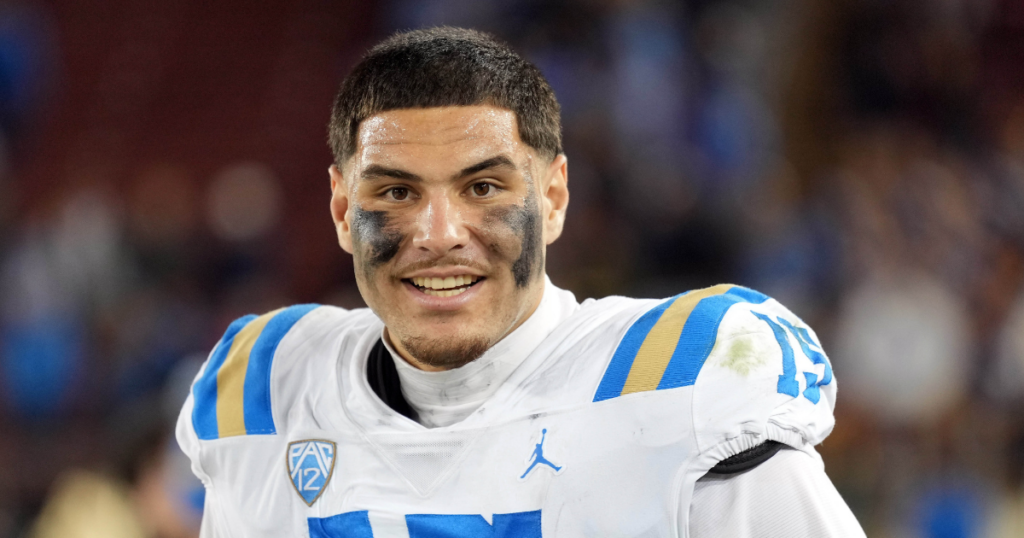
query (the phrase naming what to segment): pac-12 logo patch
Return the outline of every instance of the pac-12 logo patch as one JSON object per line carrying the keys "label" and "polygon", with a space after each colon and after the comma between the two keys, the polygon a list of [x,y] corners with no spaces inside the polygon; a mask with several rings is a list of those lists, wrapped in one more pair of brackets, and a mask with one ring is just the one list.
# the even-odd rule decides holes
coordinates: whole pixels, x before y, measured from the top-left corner
{"label": "pac-12 logo patch", "polygon": [[303,440],[289,443],[287,451],[287,464],[291,481],[300,497],[310,506],[317,500],[324,490],[333,474],[336,446],[334,442],[319,440]]}

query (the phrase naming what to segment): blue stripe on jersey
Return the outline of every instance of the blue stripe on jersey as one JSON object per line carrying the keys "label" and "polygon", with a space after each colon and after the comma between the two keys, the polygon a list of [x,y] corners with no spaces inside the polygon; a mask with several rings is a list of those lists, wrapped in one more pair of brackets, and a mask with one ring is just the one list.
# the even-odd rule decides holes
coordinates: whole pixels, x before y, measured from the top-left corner
{"label": "blue stripe on jersey", "polygon": [[368,511],[360,511],[348,512],[324,518],[307,518],[310,538],[374,538],[368,515]]}
{"label": "blue stripe on jersey", "polygon": [[483,537],[506,538],[542,538],[542,514],[540,509],[535,511],[503,514],[493,514],[492,525],[488,523],[482,515],[412,514],[405,516],[408,531],[410,538],[474,538]]}
{"label": "blue stripe on jersey", "polygon": [[621,394],[635,358],[648,334],[668,307],[672,304],[678,296],[664,302],[642,315],[628,330],[617,348],[601,381],[593,401],[597,402],[617,397]]}
{"label": "blue stripe on jersey", "polygon": [[739,297],[743,303],[744,302],[754,304],[760,304],[771,298],[755,290],[740,286],[735,286],[726,293]]}
{"label": "blue stripe on jersey", "polygon": [[272,434],[277,432],[273,421],[270,395],[271,375],[271,367],[276,350],[281,341],[288,332],[303,316],[320,305],[314,304],[305,304],[286,308],[271,319],[261,333],[250,353],[244,383],[243,409],[246,434]]}
{"label": "blue stripe on jersey", "polygon": [[[738,286],[718,286],[696,291],[693,300],[697,301],[682,324],[682,329],[656,386],[652,384],[633,388],[626,392],[669,389],[693,385],[704,363],[714,347],[721,322],[730,307],[738,303],[761,304],[770,298],[754,290]],[[651,366],[635,365],[636,359],[642,347],[661,317],[671,305],[692,292],[687,292],[662,303],[639,318],[629,329],[617,348],[594,397],[595,402],[601,401],[621,396],[632,370],[642,368],[651,370]],[[714,293],[699,299],[701,294]],[[723,292],[717,290],[728,288]]]}
{"label": "blue stripe on jersey", "polygon": [[209,359],[203,375],[194,383],[193,388],[194,405],[192,414],[193,426],[199,439],[204,440],[217,439],[219,435],[217,417],[217,375],[220,368],[223,364],[232,346],[235,335],[258,316],[247,315],[231,323]]}
{"label": "blue stripe on jersey", "polygon": [[713,349],[721,322],[729,308],[735,304],[742,302],[757,304],[765,302],[770,297],[750,289],[737,286],[732,288],[724,294],[708,297],[700,301],[687,320],[675,350],[658,386],[657,390],[693,385],[703,365]]}

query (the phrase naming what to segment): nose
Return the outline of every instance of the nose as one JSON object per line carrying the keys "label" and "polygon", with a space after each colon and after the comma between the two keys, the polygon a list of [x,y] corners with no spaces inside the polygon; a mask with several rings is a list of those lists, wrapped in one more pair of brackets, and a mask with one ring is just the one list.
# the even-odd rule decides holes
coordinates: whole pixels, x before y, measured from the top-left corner
{"label": "nose", "polygon": [[443,256],[452,250],[464,247],[469,239],[469,232],[465,225],[464,216],[458,204],[453,202],[448,196],[438,195],[428,199],[417,216],[417,230],[412,240],[414,247],[421,250],[428,251],[437,256]]}

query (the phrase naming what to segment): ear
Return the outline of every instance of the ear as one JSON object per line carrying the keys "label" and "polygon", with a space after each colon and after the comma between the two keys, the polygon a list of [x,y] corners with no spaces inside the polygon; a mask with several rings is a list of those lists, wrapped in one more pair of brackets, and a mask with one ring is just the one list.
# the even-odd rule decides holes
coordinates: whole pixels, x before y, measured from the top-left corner
{"label": "ear", "polygon": [[335,226],[341,248],[350,254],[353,252],[352,247],[349,206],[349,195],[346,182],[341,172],[336,165],[331,165],[329,171],[332,194],[330,205],[330,210]]}
{"label": "ear", "polygon": [[550,164],[546,170],[542,184],[542,213],[544,221],[543,233],[545,244],[551,244],[561,235],[569,199],[569,193],[567,185],[567,157],[563,154],[559,154]]}

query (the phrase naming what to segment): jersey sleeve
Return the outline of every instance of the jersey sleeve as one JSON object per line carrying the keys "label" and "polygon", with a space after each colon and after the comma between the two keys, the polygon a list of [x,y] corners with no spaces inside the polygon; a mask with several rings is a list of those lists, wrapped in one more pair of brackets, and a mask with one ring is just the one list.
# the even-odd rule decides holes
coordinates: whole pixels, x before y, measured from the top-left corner
{"label": "jersey sleeve", "polygon": [[[200,532],[200,538],[227,537],[231,536],[230,527],[220,523],[225,518],[216,498],[218,491],[213,487],[210,475],[204,470],[200,456],[201,450],[201,444],[193,426],[192,419],[195,403],[193,395],[190,393],[179,415],[176,426],[176,438],[179,446],[190,460],[192,472],[198,477],[203,484],[205,489],[203,516]],[[195,379],[201,379],[209,364],[209,360],[203,366]]]}
{"label": "jersey sleeve", "polygon": [[[205,487],[209,488],[210,478],[202,468],[200,457],[200,447],[199,440],[191,423],[191,417],[194,407],[194,399],[190,393],[180,412],[177,420],[175,432],[178,445],[184,454],[189,458],[193,474],[198,477]],[[199,376],[204,372],[201,368]]]}
{"label": "jersey sleeve", "polygon": [[725,306],[718,319],[694,320],[708,325],[716,334],[703,363],[694,385],[692,410],[694,433],[703,464],[710,465],[769,440],[777,441],[798,449],[810,450],[827,436],[833,428],[836,384],[830,364],[814,332],[799,318],[775,300],[752,290],[741,288],[730,293],[743,298]]}
{"label": "jersey sleeve", "polygon": [[746,472],[732,475],[707,475],[697,481],[692,501],[685,509],[689,510],[689,538],[750,538],[754,537],[819,538],[863,538],[865,534],[860,525],[825,473],[820,457],[813,450],[801,451],[786,448],[761,465]]}
{"label": "jersey sleeve", "polygon": [[281,414],[275,412],[273,395],[279,399],[281,393],[272,389],[272,369],[281,343],[300,319],[319,305],[298,305],[277,310],[260,316],[248,315],[234,321],[214,348],[195,379],[176,424],[176,438],[182,450],[190,459],[193,472],[207,488],[201,536],[226,537],[236,535],[246,517],[244,497],[259,476],[249,470],[269,466],[268,462],[276,453],[276,437],[283,420]]}

